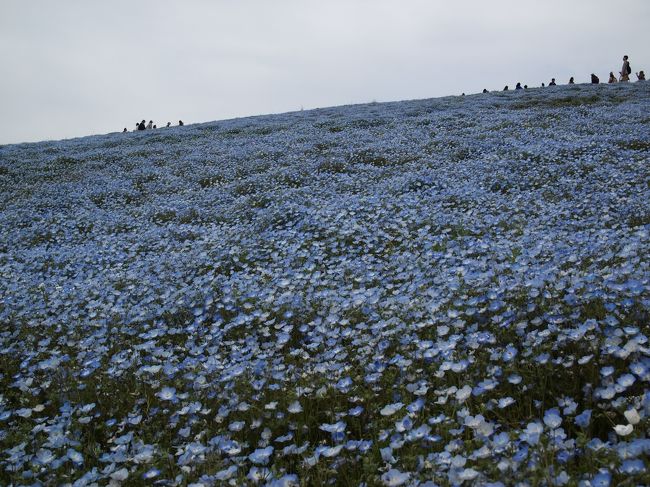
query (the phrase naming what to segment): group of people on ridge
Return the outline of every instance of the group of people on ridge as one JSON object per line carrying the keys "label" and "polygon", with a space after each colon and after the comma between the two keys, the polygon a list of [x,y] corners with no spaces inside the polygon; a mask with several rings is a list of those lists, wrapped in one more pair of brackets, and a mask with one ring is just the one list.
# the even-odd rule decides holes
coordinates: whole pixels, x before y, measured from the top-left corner
{"label": "group of people on ridge", "polygon": [[[144,119],[142,121],[138,123],[136,121],[136,127],[133,131],[138,131],[150,129],[155,129],[158,127],[152,122],[154,121],[150,120],[148,125]],[[184,124],[182,120],[178,120],[178,126],[183,126]],[[167,122],[166,128],[171,126],[171,122]],[[123,133],[124,133],[128,132],[127,128],[123,128]]]}
{"label": "group of people on ridge", "polygon": [[[630,82],[630,75],[632,74],[632,70],[630,66],[628,55],[623,56],[623,63],[620,73],[619,71],[620,77],[617,79],[613,72],[610,71],[608,83],[626,82]],[[637,79],[639,81],[644,81],[646,80],[644,71],[642,70],[636,73]],[[593,72],[591,75],[591,84],[600,84],[600,79]],[[527,84],[522,87],[521,83],[517,83],[515,89],[517,90],[524,89],[528,89]],[[556,86],[556,82],[555,78],[552,78],[548,86]],[[570,77],[568,84],[575,84],[574,77]],[[508,91],[509,87],[506,85],[502,91]],[[489,91],[485,88],[482,93],[486,93]],[[543,82],[542,87],[546,86]]]}
{"label": "group of people on ridge", "polygon": [[[627,54],[623,59],[623,65],[621,71],[619,72],[620,76],[617,80],[617,78],[612,71],[611,73],[610,71],[608,83],[625,82],[631,81],[629,77],[632,72]],[[637,81],[644,81],[646,80],[644,71],[642,70],[636,73]],[[594,82],[593,79],[594,75],[592,73],[592,83]]]}

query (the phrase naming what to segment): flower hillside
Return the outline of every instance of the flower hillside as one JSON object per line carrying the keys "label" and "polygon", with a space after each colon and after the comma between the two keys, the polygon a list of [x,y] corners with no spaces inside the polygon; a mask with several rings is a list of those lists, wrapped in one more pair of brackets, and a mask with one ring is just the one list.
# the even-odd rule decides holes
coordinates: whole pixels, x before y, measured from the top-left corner
{"label": "flower hillside", "polygon": [[610,86],[573,86],[405,102],[349,106],[80,139],[0,147],[0,478],[2,485],[243,485],[278,486],[609,485],[650,483],[650,421],[650,85],[639,83]]}

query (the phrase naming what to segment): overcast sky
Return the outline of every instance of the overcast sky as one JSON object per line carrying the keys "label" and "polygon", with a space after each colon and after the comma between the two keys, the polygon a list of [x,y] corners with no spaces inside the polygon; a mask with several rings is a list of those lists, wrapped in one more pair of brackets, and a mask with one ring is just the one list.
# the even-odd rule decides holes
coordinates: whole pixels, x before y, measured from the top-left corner
{"label": "overcast sky", "polygon": [[593,71],[605,80],[609,71],[619,72],[623,54],[629,54],[633,70],[650,69],[649,34],[650,0],[189,0],[177,1],[155,0],[0,0],[0,143],[59,139],[135,128],[135,121],[151,119],[160,126],[180,119],[189,123],[346,104],[434,97],[502,88],[518,81],[536,87],[554,77],[563,84],[572,76],[585,83]]}

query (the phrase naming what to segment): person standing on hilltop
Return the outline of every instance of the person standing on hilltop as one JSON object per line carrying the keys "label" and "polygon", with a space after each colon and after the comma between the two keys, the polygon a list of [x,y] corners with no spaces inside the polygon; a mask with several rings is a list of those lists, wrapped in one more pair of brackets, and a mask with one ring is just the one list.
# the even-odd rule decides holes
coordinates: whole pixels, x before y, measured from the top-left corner
{"label": "person standing on hilltop", "polygon": [[610,84],[615,83],[617,83],[617,80],[613,72],[610,72],[608,83]]}
{"label": "person standing on hilltop", "polygon": [[622,68],[620,72],[621,78],[620,76],[620,81],[623,82],[628,82],[629,80],[629,76],[632,72],[629,61],[628,62],[628,57],[626,54],[623,58],[623,63]]}
{"label": "person standing on hilltop", "polygon": [[574,79],[574,77],[570,77],[569,83],[567,83],[571,85],[575,84]]}
{"label": "person standing on hilltop", "polygon": [[138,130],[145,130],[146,128],[145,124],[145,120],[143,119],[138,125]]}
{"label": "person standing on hilltop", "polygon": [[638,81],[644,81],[646,80],[645,75],[643,70],[642,70],[638,73],[636,73],[637,79],[638,77]]}
{"label": "person standing on hilltop", "polygon": [[599,77],[592,73],[591,76],[591,83],[594,84],[599,84]]}
{"label": "person standing on hilltop", "polygon": [[552,79],[548,86],[556,86],[556,83],[555,78],[552,78]]}

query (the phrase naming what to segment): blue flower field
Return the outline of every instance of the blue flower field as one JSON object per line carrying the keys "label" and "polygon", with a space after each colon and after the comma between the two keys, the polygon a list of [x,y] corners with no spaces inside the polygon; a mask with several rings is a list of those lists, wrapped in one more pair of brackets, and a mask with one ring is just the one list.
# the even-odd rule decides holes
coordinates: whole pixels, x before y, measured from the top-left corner
{"label": "blue flower field", "polygon": [[0,485],[320,486],[605,486],[650,484],[650,84],[620,84],[612,86],[580,85],[394,103],[358,105],[62,141],[0,146]]}

